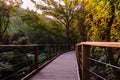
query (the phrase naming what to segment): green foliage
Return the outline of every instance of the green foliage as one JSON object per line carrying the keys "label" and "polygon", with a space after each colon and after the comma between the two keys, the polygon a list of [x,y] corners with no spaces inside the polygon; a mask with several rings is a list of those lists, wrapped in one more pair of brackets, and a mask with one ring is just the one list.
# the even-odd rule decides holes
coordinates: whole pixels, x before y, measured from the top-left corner
{"label": "green foliage", "polygon": [[[112,60],[110,59],[108,54],[110,53],[107,53],[107,49],[102,47],[92,47],[91,50],[91,58],[94,58],[96,60],[110,64],[117,66],[120,66],[119,61],[120,57],[119,53],[120,49],[118,48],[113,48],[110,50],[114,52],[113,55],[114,53],[113,58]],[[91,65],[90,69],[100,75],[104,77],[106,78],[104,79],[109,79],[114,80],[112,79],[119,80],[120,79],[119,74],[120,76],[120,73],[118,69],[115,69],[109,66],[94,62],[95,61],[91,61]],[[113,62],[114,58],[115,60],[114,64],[110,62]],[[99,78],[93,78],[92,76],[93,80],[97,79]],[[111,53],[110,55],[112,55]]]}
{"label": "green foliage", "polygon": [[[21,76],[18,74],[20,74],[24,75],[22,73],[24,72],[25,74],[25,71],[29,71],[29,68],[28,70],[29,67],[25,67],[29,65],[29,63],[25,56],[24,54],[23,56],[23,53],[16,49],[14,52],[7,52],[1,53],[0,58],[1,62],[0,63],[0,79],[7,77],[12,74],[15,73],[16,73],[15,75],[16,77],[17,75],[20,80],[19,76]],[[9,79],[11,80],[10,77]],[[15,72],[19,72],[17,73]],[[31,61],[31,58],[30,59]]]}
{"label": "green foliage", "polygon": [[31,11],[24,11],[22,15],[21,14],[21,18],[24,24],[26,24],[26,26],[21,28],[21,30],[25,32],[30,38],[33,43],[61,43],[65,42],[64,31],[64,27],[62,27],[62,25],[56,21],[48,18],[35,12]]}
{"label": "green foliage", "polygon": [[[87,36],[87,40],[90,41],[106,41],[109,39],[107,38],[111,38],[108,40],[113,41],[119,41],[120,38],[118,37],[119,35],[119,31],[118,31],[120,26],[119,23],[119,11],[118,9],[119,5],[119,1],[117,0],[118,1],[112,0],[91,0],[89,1],[85,1],[84,3],[85,5],[83,9],[84,11],[84,26],[86,27],[85,29]],[[82,13],[81,11],[80,15]],[[80,31],[81,33],[81,30]]]}
{"label": "green foliage", "polygon": [[70,44],[68,43],[72,42],[71,39],[72,41],[71,37],[72,33],[70,32],[70,28],[75,27],[74,23],[76,14],[75,15],[75,10],[74,9],[79,1],[75,0],[71,1],[72,0],[64,0],[56,2],[55,0],[46,0],[48,1],[44,0],[43,1],[46,5],[39,4],[35,3],[38,9],[42,10],[43,11],[43,15],[49,15],[53,17],[54,19],[60,23],[61,23],[65,30],[64,33],[66,35],[64,35],[66,39],[66,43]]}
{"label": "green foliage", "polygon": [[[13,7],[14,2],[12,2],[13,0],[9,1],[13,4],[9,6],[5,6],[4,0],[0,0],[0,44],[11,44],[9,43],[17,44],[21,44],[38,43],[52,43],[50,44],[56,43],[60,44],[61,43],[76,43],[80,41],[120,41],[120,1],[118,0],[66,0],[58,0],[61,2],[57,2],[54,0],[41,0],[47,5],[39,4],[35,3],[37,8],[42,10],[44,12],[41,14],[36,13],[38,12],[28,10],[24,10],[21,12],[18,11],[18,7],[19,7],[21,3],[17,3],[17,5]],[[27,49],[20,48],[22,49],[16,49],[12,52],[8,52],[3,54],[5,55],[0,55],[0,59],[4,60],[0,64],[0,73],[3,69],[3,71],[9,71],[13,70],[13,64],[21,62],[24,61],[28,62],[24,54],[21,54],[25,52],[20,50],[27,50]],[[107,79],[112,79],[113,75],[112,73],[111,75],[111,68],[107,66],[103,66],[99,64],[93,63],[97,65],[91,67],[91,70],[93,70],[97,72],[103,76],[106,76]],[[107,56],[105,54],[105,49],[97,47],[93,50],[91,57],[96,57],[94,58],[100,61],[107,62],[108,62]],[[45,61],[47,53],[44,54],[43,52],[43,54],[38,57],[43,57],[38,59],[43,61]],[[119,55],[115,55],[112,57],[114,57],[118,64],[119,66],[120,62]],[[13,72],[22,67],[18,65],[17,67],[14,67],[15,70]],[[31,54],[32,55],[27,55],[32,59],[31,61],[33,62],[33,55]],[[46,15],[48,16],[49,15],[53,17],[53,19],[46,17]],[[16,1],[22,1],[20,0],[14,0]],[[19,58],[17,57],[15,56],[19,56]],[[100,67],[96,66],[100,65]]]}
{"label": "green foliage", "polygon": [[6,32],[2,37],[1,41],[0,39],[0,44],[7,44],[5,45],[11,44],[12,34],[10,32]]}
{"label": "green foliage", "polygon": [[13,41],[13,44],[17,44],[15,45],[19,44],[22,45],[29,44],[29,39],[26,35],[25,37],[21,37],[16,40],[18,41]]}
{"label": "green foliage", "polygon": [[0,43],[3,44],[2,42],[3,38],[6,33],[7,30],[10,25],[10,23],[11,19],[10,21],[11,16],[17,15],[16,14],[16,13],[18,10],[19,4],[22,4],[20,3],[21,1],[22,0],[17,1],[17,0],[16,1],[10,0],[9,1],[5,0],[0,0]]}

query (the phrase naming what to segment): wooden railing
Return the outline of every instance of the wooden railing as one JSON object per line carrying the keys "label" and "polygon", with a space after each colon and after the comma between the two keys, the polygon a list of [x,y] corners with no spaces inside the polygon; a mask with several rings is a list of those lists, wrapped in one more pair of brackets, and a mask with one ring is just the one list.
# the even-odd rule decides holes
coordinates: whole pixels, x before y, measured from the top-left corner
{"label": "wooden railing", "polygon": [[[62,53],[68,51],[67,44],[32,44],[28,45],[0,45],[0,49],[1,55],[3,52],[7,52],[5,51],[10,52],[14,50],[14,49],[18,49],[22,51],[27,58],[30,58],[25,54],[29,53],[34,55],[34,61],[32,65],[31,63],[31,70],[29,74],[30,75],[25,76],[22,80],[26,80],[33,76],[33,75],[45,66],[51,61],[54,59]],[[44,64],[40,65],[39,60],[39,56],[41,53],[42,52],[40,48],[44,46],[45,47],[47,47],[47,51],[46,49],[47,53],[47,59]],[[10,78],[16,74],[17,73],[14,73],[8,76],[4,76],[6,77],[1,79],[5,80],[13,80]],[[31,48],[27,51],[25,53],[23,49],[25,49],[26,48]],[[28,52],[29,50],[33,52]],[[20,61],[19,65],[21,63]],[[53,54],[54,52],[54,56]]]}
{"label": "wooden railing", "polygon": [[[119,80],[120,78],[120,50],[120,43],[118,42],[83,42],[81,43],[76,45],[76,53],[78,65],[79,71],[80,76],[81,80]],[[119,62],[116,62],[117,61]]]}

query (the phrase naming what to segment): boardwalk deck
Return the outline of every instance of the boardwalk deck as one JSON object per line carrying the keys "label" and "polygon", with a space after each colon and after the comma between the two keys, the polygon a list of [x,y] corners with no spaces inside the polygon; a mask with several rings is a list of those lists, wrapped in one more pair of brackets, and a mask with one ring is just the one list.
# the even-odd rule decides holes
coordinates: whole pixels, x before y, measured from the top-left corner
{"label": "boardwalk deck", "polygon": [[47,66],[40,71],[40,72],[30,79],[31,80],[80,80],[78,79],[77,70],[77,64],[75,55],[75,51],[69,51],[71,52],[64,53],[64,54],[60,56],[52,62]]}

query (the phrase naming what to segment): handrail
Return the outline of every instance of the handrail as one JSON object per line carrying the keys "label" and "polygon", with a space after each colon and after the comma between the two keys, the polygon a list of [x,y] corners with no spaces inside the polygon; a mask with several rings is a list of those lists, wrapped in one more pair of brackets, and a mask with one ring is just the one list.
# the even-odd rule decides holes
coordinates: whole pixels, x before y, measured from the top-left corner
{"label": "handrail", "polygon": [[[28,44],[28,45],[0,45],[0,48],[4,49],[4,48],[12,48],[12,49],[15,49],[15,48],[34,47],[34,51],[33,52],[34,52],[34,67],[32,68],[33,69],[33,71],[35,71],[39,69],[39,60],[38,59],[40,52],[39,50],[40,47],[45,46],[48,47],[48,55],[47,58],[48,58],[48,60],[51,60],[52,59],[52,53],[51,52],[54,50],[55,55],[57,56],[62,53],[60,51],[63,51],[64,52],[65,51],[66,52],[68,48],[67,48],[67,44]],[[24,78],[23,80],[25,80]],[[64,49],[64,51],[63,50]],[[60,52],[58,53],[58,52]],[[5,79],[7,79],[5,78]],[[54,48],[54,49],[53,49]],[[62,50],[61,49],[62,49]],[[34,68],[34,69],[33,68]],[[10,76],[11,77],[11,76]]]}
{"label": "handrail", "polygon": [[120,42],[82,42],[79,44],[76,45],[82,45],[95,46],[108,47],[118,47],[116,48],[120,47]]}
{"label": "handrail", "polygon": [[[96,70],[95,72],[90,69],[91,65],[94,66],[92,65],[101,66],[96,64],[100,64],[102,65],[111,67],[112,69],[116,69],[120,71],[120,66],[114,64],[109,62],[110,63],[106,62],[103,62],[96,59],[94,58],[96,57],[91,56],[93,57],[89,57],[94,53],[91,52],[93,48],[99,47],[100,48],[104,48],[107,52],[103,54],[106,55],[110,55],[111,58],[112,52],[110,52],[112,48],[120,48],[120,43],[118,42],[82,42],[76,45],[76,55],[78,64],[79,72],[81,80],[90,80],[91,74],[94,76],[99,78],[103,80],[107,80],[107,78],[103,76],[99,75],[101,74],[96,73]],[[94,54],[96,54],[95,52]]]}
{"label": "handrail", "polygon": [[28,44],[26,45],[0,45],[0,47],[30,47],[43,46],[55,46],[60,45],[58,46],[66,45],[68,44]]}

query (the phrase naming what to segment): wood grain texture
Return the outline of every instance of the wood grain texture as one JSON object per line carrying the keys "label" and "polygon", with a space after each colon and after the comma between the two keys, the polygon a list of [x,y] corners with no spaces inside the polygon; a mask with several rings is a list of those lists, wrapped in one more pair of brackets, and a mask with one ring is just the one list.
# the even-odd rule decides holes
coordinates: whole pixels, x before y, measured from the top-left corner
{"label": "wood grain texture", "polygon": [[85,45],[94,46],[107,47],[120,47],[120,42],[82,42],[76,45]]}
{"label": "wood grain texture", "polygon": [[56,59],[47,66],[40,71],[40,72],[30,79],[31,80],[80,80],[78,79],[77,68],[77,63],[75,55],[75,51],[72,51],[65,53]]}

